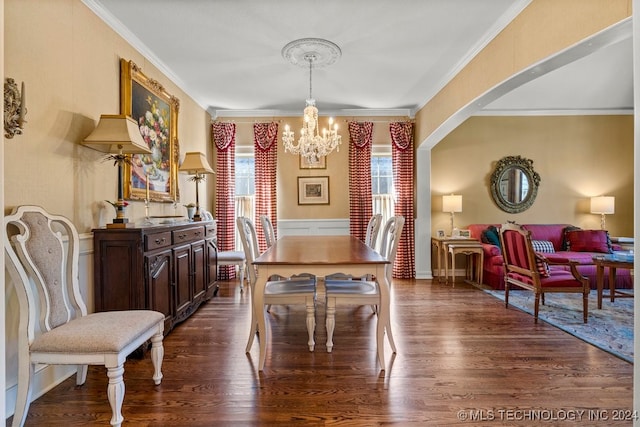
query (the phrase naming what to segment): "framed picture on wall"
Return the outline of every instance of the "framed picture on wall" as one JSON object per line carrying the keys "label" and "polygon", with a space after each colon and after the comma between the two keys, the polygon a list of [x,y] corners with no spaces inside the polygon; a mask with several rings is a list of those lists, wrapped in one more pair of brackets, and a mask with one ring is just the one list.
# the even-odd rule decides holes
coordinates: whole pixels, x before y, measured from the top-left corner
{"label": "framed picture on wall", "polygon": [[316,161],[311,161],[308,159],[300,155],[299,158],[299,168],[302,169],[326,169],[326,156],[321,157]]}
{"label": "framed picture on wall", "polygon": [[329,176],[320,176],[318,177],[298,177],[298,205],[318,205],[329,204]]}
{"label": "framed picture on wall", "polygon": [[147,77],[135,63],[121,58],[121,113],[130,116],[137,122],[142,136],[152,152],[151,154],[138,154],[132,155],[130,164],[125,163],[124,172],[124,199],[143,200],[146,196],[147,181],[149,181],[149,197],[151,201],[164,202],[174,202],[179,200],[178,177],[179,150],[177,136],[179,100],[168,93],[160,83]]}

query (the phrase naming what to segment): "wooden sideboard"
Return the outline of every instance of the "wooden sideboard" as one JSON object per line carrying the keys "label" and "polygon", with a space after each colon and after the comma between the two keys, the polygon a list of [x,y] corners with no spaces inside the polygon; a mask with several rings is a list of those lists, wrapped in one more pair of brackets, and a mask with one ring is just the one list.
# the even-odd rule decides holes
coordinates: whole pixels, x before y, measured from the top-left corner
{"label": "wooden sideboard", "polygon": [[134,226],[121,229],[94,229],[94,302],[96,311],[105,311],[135,309],[150,309],[165,313],[165,335],[178,323],[186,319],[204,302],[211,298],[217,289],[217,233],[215,221],[185,222],[164,225]]}

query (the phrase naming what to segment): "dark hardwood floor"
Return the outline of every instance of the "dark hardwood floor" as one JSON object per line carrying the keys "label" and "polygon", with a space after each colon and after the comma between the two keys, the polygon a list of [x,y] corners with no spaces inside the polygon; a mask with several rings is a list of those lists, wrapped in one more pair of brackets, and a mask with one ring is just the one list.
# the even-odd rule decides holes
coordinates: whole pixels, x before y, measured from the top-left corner
{"label": "dark hardwood floor", "polygon": [[[376,361],[375,320],[370,307],[338,307],[333,353],[325,353],[324,301],[318,301],[315,353],[307,351],[304,307],[275,305],[269,318],[272,336],[264,372],[257,373],[258,346],[255,342],[250,355],[244,353],[249,326],[248,293],[241,293],[234,282],[221,282],[218,295],[166,337],[162,384],[154,388],[149,354],[142,360],[129,360],[125,366],[126,392],[123,407],[124,425],[138,426],[377,425],[451,426],[455,425],[590,426],[632,425],[630,420],[615,421],[614,416],[632,408],[632,365],[544,323],[534,324],[532,316],[513,308],[506,309],[502,302],[466,284],[446,285],[424,280],[395,280],[392,289],[392,319],[398,353],[393,359],[387,343],[387,369],[382,373]],[[103,367],[90,367],[86,385],[77,388],[72,377],[31,404],[26,426],[69,426],[108,425],[111,415],[106,395],[107,378]]]}

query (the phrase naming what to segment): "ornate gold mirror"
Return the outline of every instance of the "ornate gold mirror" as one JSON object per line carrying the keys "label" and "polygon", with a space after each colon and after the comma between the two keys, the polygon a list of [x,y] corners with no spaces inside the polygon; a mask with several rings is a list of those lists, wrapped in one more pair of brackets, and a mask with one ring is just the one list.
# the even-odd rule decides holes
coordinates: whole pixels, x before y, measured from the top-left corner
{"label": "ornate gold mirror", "polygon": [[508,156],[499,160],[491,177],[491,190],[494,201],[501,210],[510,213],[519,213],[531,207],[536,197],[538,188],[540,181],[540,176],[533,168],[533,161],[519,156]]}

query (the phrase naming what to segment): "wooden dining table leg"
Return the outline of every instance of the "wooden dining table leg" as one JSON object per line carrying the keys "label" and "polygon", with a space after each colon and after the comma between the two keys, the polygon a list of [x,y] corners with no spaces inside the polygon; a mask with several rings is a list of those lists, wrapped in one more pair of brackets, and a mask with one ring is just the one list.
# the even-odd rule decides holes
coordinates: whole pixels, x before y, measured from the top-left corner
{"label": "wooden dining table leg", "polygon": [[381,370],[385,370],[384,341],[385,329],[388,329],[387,334],[395,353],[395,345],[390,327],[390,279],[387,277],[391,275],[392,265],[387,265],[387,267],[378,267],[376,270],[376,275],[379,279],[380,305],[378,309],[377,332],[376,336],[377,352]]}
{"label": "wooden dining table leg", "polygon": [[257,321],[258,328],[257,326],[259,349],[259,371],[262,371],[264,367],[266,358],[266,347],[269,340],[265,317],[266,317],[266,310],[264,310],[264,292],[267,279],[270,275],[268,267],[262,272],[258,275],[252,296],[252,304],[254,312],[254,316]]}

